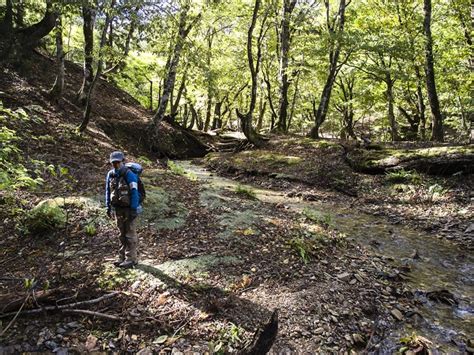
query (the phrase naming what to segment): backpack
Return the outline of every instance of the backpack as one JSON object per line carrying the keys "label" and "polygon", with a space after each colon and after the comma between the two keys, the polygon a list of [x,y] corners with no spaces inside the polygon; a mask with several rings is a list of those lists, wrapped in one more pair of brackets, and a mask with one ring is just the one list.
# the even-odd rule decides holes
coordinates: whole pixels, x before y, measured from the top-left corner
{"label": "backpack", "polygon": [[139,200],[139,204],[142,204],[146,197],[146,193],[145,188],[143,182],[140,177],[140,176],[143,171],[143,169],[141,165],[137,163],[131,162],[130,163],[126,163],[125,166],[133,172],[133,173],[137,175],[137,180],[138,180],[137,184],[138,186]]}

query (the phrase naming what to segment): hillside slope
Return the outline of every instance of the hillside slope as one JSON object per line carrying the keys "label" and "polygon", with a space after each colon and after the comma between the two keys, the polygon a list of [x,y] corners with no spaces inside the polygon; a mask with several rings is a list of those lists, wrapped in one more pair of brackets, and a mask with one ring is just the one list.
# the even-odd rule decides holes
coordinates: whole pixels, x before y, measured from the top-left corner
{"label": "hillside slope", "polygon": [[[159,139],[151,140],[149,130],[152,114],[146,110],[129,94],[102,79],[98,81],[93,97],[91,122],[85,135],[85,139],[91,139],[99,144],[102,139],[113,141],[117,145],[126,145],[128,149],[136,153],[153,153],[158,156],[166,156],[182,158],[187,157],[203,156],[206,152],[206,146],[202,144],[188,132],[171,126],[165,122],[161,123]],[[53,60],[38,53],[33,53],[29,67],[20,74],[8,68],[2,68],[0,75],[0,97],[5,107],[14,108],[33,104],[38,105],[52,114],[47,118],[46,125],[59,127],[55,132],[59,137],[62,133],[59,124],[63,123],[71,128],[79,125],[82,119],[82,108],[75,105],[75,96],[82,82],[82,69],[75,64],[66,61],[65,89],[63,97],[57,104],[51,102],[47,96],[47,92],[53,84],[55,76],[55,64]]]}

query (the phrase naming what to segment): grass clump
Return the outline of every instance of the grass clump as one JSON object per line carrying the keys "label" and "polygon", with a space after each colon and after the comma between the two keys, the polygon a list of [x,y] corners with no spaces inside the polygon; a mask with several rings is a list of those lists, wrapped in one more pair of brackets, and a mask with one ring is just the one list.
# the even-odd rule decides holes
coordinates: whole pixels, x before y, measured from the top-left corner
{"label": "grass clump", "polygon": [[84,228],[84,232],[89,236],[95,236],[97,233],[97,229],[95,224],[93,223],[95,222],[89,222]]}
{"label": "grass clump", "polygon": [[182,167],[170,160],[169,162],[168,160],[168,167],[173,174],[183,176],[186,174],[186,170]]}
{"label": "grass clump", "polygon": [[183,176],[193,181],[196,181],[197,179],[196,175],[192,173],[188,172],[181,166],[177,164],[172,161],[168,161],[168,167],[173,174]]}
{"label": "grass clump", "polygon": [[407,171],[403,169],[399,169],[401,170],[391,171],[385,174],[385,180],[390,183],[403,183],[420,184],[422,179],[420,175],[415,171]]}
{"label": "grass clump", "polygon": [[303,215],[309,220],[327,229],[328,228],[332,226],[333,226],[333,218],[331,214],[329,213],[322,213],[318,211],[308,208],[304,208],[302,212]]}
{"label": "grass clump", "polygon": [[304,238],[300,237],[295,237],[290,240],[289,243],[290,248],[292,248],[298,255],[302,260],[304,264],[310,263],[313,246],[309,241]]}
{"label": "grass clump", "polygon": [[254,190],[251,187],[239,184],[235,187],[235,191],[237,194],[246,198],[253,199],[257,199],[256,194]]}

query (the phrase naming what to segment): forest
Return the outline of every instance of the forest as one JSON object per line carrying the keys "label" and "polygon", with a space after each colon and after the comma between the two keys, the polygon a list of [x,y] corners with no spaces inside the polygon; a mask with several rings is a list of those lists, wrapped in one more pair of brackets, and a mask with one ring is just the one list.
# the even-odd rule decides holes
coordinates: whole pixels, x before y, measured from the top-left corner
{"label": "forest", "polygon": [[[466,0],[6,0],[0,1],[0,291],[0,353],[37,352],[93,352],[246,354],[315,353],[474,353],[474,260],[472,255],[474,232],[474,112],[472,86],[474,60],[472,33],[474,7]],[[126,193],[128,199],[124,206],[114,195]]]}

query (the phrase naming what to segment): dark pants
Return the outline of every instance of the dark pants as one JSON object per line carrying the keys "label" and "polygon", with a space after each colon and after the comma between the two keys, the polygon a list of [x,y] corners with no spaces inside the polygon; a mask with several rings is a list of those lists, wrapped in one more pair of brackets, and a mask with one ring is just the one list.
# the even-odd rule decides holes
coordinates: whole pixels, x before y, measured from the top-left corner
{"label": "dark pants", "polygon": [[136,222],[137,218],[131,220],[130,212],[130,208],[117,208],[115,211],[116,222],[120,233],[119,238],[121,245],[119,251],[119,257],[121,261],[128,260],[137,262],[137,249],[138,239],[136,231]]}

